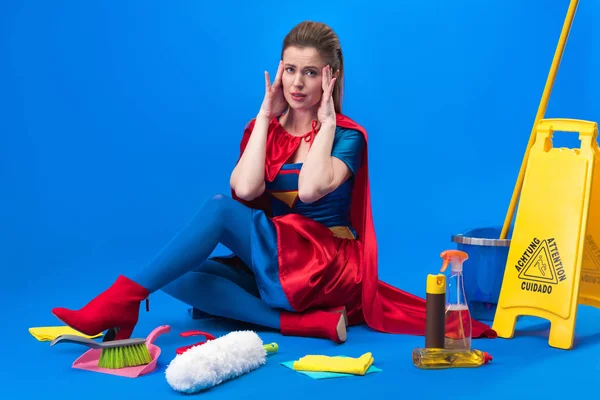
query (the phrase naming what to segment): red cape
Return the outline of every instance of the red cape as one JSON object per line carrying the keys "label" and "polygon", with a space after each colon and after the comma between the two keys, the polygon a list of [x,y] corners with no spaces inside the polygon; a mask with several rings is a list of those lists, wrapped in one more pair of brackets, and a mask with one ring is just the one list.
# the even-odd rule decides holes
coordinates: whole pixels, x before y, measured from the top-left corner
{"label": "red cape", "polygon": [[[339,127],[356,130],[364,135],[365,142],[364,161],[356,176],[351,208],[351,222],[362,242],[363,250],[362,262],[363,274],[362,309],[364,320],[369,327],[382,332],[425,336],[426,311],[424,299],[408,293],[379,280],[378,273],[378,250],[372,214],[368,162],[368,135],[364,128],[346,116],[337,113],[336,123]],[[269,134],[267,141],[265,171],[267,180],[273,180],[282,166],[295,151],[299,141],[278,141],[276,135]],[[472,319],[472,338],[495,338],[498,334],[487,325]],[[253,208],[259,208],[268,212],[265,194],[252,202],[246,202],[240,199],[232,192],[234,198]],[[254,125],[254,120],[246,127],[240,146],[240,154],[244,152]],[[271,123],[269,130],[277,126],[278,122],[275,118]]]}

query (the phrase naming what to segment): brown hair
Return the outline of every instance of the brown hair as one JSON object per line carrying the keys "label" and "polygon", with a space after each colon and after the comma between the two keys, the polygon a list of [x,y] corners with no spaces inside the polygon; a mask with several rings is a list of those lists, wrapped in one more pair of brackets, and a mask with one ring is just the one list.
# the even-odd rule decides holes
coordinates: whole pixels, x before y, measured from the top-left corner
{"label": "brown hair", "polygon": [[283,41],[281,57],[283,59],[283,52],[290,46],[302,48],[310,47],[315,48],[331,67],[333,73],[339,71],[332,94],[336,113],[342,114],[342,105],[344,72],[343,55],[339,39],[336,33],[328,26],[322,23],[310,21],[304,21],[295,26],[286,36]]}

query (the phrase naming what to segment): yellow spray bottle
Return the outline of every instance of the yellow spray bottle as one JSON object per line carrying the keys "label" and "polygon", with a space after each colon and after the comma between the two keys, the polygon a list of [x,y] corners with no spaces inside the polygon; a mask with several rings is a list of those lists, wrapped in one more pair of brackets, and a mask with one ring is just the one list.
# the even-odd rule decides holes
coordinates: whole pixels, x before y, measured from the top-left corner
{"label": "yellow spray bottle", "polygon": [[428,275],[426,293],[426,324],[425,347],[413,349],[412,359],[415,366],[422,369],[437,369],[454,368],[477,367],[488,363],[493,358],[488,353],[470,348],[471,340],[471,322],[470,315],[464,294],[462,278],[462,264],[468,257],[466,253],[455,250],[448,250],[440,254],[444,261],[440,272],[444,272],[451,263],[451,274],[448,283],[444,274]]}

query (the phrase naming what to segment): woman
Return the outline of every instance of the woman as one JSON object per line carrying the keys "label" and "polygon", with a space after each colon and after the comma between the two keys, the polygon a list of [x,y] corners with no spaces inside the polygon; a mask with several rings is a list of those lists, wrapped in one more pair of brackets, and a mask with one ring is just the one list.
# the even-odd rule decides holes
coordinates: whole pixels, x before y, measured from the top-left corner
{"label": "woman", "polygon": [[[77,311],[61,308],[52,309],[55,316],[78,331],[91,335],[110,329],[117,329],[116,339],[129,338],[138,320],[140,303],[158,289],[209,314],[253,323],[280,330],[285,335],[320,337],[343,343],[346,339],[346,326],[364,323],[379,331],[423,335],[425,328],[425,301],[379,281],[377,274],[377,248],[372,220],[368,177],[367,136],[363,128],[341,113],[344,70],[342,51],[336,34],[325,24],[304,21],[292,29],[284,39],[280,63],[273,84],[265,71],[266,89],[264,99],[257,116],[246,126],[241,143],[240,157],[229,179],[233,197],[217,195],[203,205],[191,221],[157,256],[152,262],[132,277],[119,276],[112,286]],[[209,257],[219,242],[234,252],[230,257]],[[495,335],[487,326],[474,321],[473,337]]]}

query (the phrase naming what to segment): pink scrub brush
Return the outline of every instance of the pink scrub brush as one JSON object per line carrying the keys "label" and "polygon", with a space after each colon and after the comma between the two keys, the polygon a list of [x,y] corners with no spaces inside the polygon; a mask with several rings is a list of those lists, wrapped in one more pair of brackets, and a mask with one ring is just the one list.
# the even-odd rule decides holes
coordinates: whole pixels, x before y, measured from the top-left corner
{"label": "pink scrub brush", "polygon": [[[99,343],[82,337],[68,338],[62,337],[58,337],[51,345],[59,343],[75,343],[93,347],[77,359],[72,364],[73,368],[125,377],[134,378],[147,374],[155,370],[158,359],[161,353],[161,349],[153,343],[157,337],[170,331],[170,326],[164,325],[156,328],[148,335],[146,339],[128,339],[111,341]],[[118,368],[105,368],[98,365],[104,348],[108,346],[119,348],[126,343],[134,343],[141,344],[146,347],[150,357],[141,365]]]}

